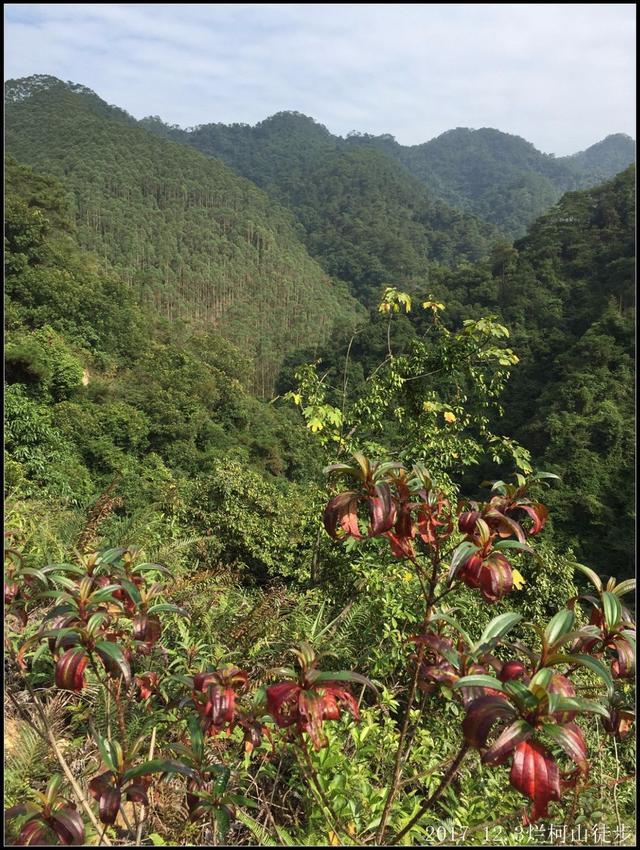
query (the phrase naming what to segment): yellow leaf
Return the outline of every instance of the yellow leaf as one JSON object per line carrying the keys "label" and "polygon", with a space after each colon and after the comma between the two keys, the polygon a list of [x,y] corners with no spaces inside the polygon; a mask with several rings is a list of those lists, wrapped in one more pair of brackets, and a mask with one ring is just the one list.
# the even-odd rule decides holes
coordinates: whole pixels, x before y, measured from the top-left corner
{"label": "yellow leaf", "polygon": [[525,580],[521,573],[518,570],[514,569],[512,571],[513,584],[517,590],[522,590],[525,584]]}
{"label": "yellow leaf", "polygon": [[444,414],[444,418],[446,422],[451,423],[455,422],[456,420],[456,416],[450,411],[446,411]]}
{"label": "yellow leaf", "polygon": [[340,840],[336,833],[334,831],[330,831],[328,834],[329,845],[333,846],[337,846],[341,844]]}
{"label": "yellow leaf", "polygon": [[413,576],[410,572],[405,572],[403,575],[403,580],[406,582],[408,582],[412,580]]}

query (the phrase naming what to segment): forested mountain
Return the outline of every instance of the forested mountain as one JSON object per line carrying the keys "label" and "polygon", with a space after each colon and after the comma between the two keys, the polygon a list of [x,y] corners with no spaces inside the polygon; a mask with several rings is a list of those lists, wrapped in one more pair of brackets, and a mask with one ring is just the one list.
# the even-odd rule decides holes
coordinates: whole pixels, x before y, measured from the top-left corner
{"label": "forested mountain", "polygon": [[48,77],[35,77],[6,84],[6,149],[21,161],[61,178],[72,199],[79,243],[100,257],[105,269],[111,269],[140,299],[170,319],[178,317],[214,325],[255,362],[255,390],[268,394],[283,355],[304,343],[325,340],[336,320],[354,315],[354,306],[345,289],[327,276],[302,247],[290,214],[271,200],[253,184],[237,176],[221,162],[148,132],[123,111],[109,106],[89,90]]}
{"label": "forested mountain", "polygon": [[372,146],[385,152],[401,163],[437,196],[456,208],[468,211],[497,226],[504,234],[513,238],[523,235],[526,227],[558,200],[565,191],[588,187],[611,177],[635,161],[635,143],[623,134],[611,136],[582,153],[573,156],[557,158],[540,152],[530,143],[519,137],[488,128],[476,130],[457,128],[421,145],[402,146],[391,136],[350,135],[347,140],[352,144]]}
{"label": "forested mountain", "polygon": [[585,181],[600,182],[622,171],[635,161],[635,142],[625,134],[613,134],[583,151],[563,159],[583,172]]}
{"label": "forested mountain", "polygon": [[210,468],[219,459],[247,464],[263,473],[294,478],[305,477],[316,462],[313,444],[291,410],[275,408],[251,395],[252,371],[250,360],[206,323],[191,327],[177,319],[168,322],[149,306],[140,306],[132,292],[98,256],[77,246],[73,199],[57,179],[39,175],[9,158],[6,163],[5,400],[6,485],[11,492],[55,498],[63,505],[82,503],[96,496],[117,474],[123,477],[129,513],[144,509],[168,486]]}
{"label": "forested mountain", "polygon": [[152,118],[139,122],[83,87],[40,76],[7,84],[5,181],[5,640],[11,750],[5,758],[7,839],[14,844],[221,846],[429,845],[487,833],[487,824],[500,824],[500,843],[530,844],[521,824],[619,831],[634,813],[632,722],[635,624],[623,598],[634,564],[634,342],[635,166],[594,188],[558,193],[626,161],[629,140],[618,136],[562,162],[498,131],[454,131],[424,146],[403,149],[391,137],[339,139],[305,115],[283,112],[254,127],[205,125],[188,132]]}
{"label": "forested mountain", "polygon": [[[191,144],[206,153],[220,157],[240,173],[257,183],[295,211],[307,230],[314,224],[304,217],[310,207],[321,217],[324,211],[322,198],[309,197],[310,188],[322,180],[327,167],[339,175],[343,166],[348,178],[349,162],[341,154],[350,149],[372,149],[397,163],[427,188],[432,215],[423,220],[427,227],[427,237],[440,232],[442,221],[448,215],[436,201],[492,224],[509,238],[521,237],[536,218],[548,210],[566,191],[590,187],[614,176],[635,161],[635,142],[623,134],[612,135],[583,152],[565,157],[543,154],[523,138],[488,128],[473,130],[457,127],[422,145],[402,146],[390,135],[349,134],[346,139],[331,134],[325,127],[300,113],[280,113],[253,126],[238,124],[205,124],[187,131],[165,125],[157,115],[140,122],[161,135]],[[470,217],[455,223],[460,237],[451,249],[446,231],[430,250],[430,258],[449,262],[460,258],[460,247],[468,259],[478,254],[479,243]],[[384,167],[371,158],[362,164],[373,175]],[[370,201],[365,193],[360,201],[359,216],[365,220]],[[322,258],[333,246],[322,245],[317,257]],[[420,195],[414,182],[409,192],[416,198]],[[394,179],[401,185],[403,178],[394,171]],[[318,250],[317,241],[312,238],[311,247]],[[465,251],[465,237],[470,245]]]}
{"label": "forested mountain", "polygon": [[329,274],[348,282],[355,297],[373,304],[383,285],[392,281],[407,287],[427,274],[428,264],[434,261],[449,264],[482,258],[499,235],[492,227],[467,214],[460,213],[437,199],[402,167],[380,151],[349,146],[344,140],[331,135],[322,125],[299,113],[280,113],[254,126],[207,124],[188,132],[166,126],[157,118],[146,119],[140,123],[162,135],[184,142],[211,156],[220,157],[235,170],[264,188],[274,199],[291,209],[301,226],[307,248]]}

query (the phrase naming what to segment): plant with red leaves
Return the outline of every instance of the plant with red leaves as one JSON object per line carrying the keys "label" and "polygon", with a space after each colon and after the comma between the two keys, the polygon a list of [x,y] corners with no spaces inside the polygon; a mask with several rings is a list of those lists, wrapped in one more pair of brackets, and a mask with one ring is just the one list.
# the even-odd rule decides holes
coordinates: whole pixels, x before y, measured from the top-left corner
{"label": "plant with red leaves", "polygon": [[236,718],[236,689],[246,686],[248,678],[247,674],[233,665],[229,664],[217,671],[196,674],[192,681],[192,699],[202,723],[205,734],[215,736],[225,729],[230,733],[233,729]]}
{"label": "plant with red leaves", "polygon": [[373,537],[386,533],[395,525],[397,509],[392,496],[391,488],[385,479],[386,472],[400,465],[393,463],[371,463],[362,453],[354,453],[354,464],[337,463],[326,468],[325,473],[346,475],[353,480],[358,488],[338,494],[330,500],[325,509],[323,518],[325,529],[334,540],[346,535],[360,540],[365,534],[361,532],[358,514],[359,506],[364,505],[368,510],[369,524],[365,536]]}
{"label": "plant with red leaves", "polygon": [[[478,641],[473,642],[465,630],[450,615],[439,613],[431,620],[432,624],[444,620],[456,633],[456,644],[441,633],[431,631],[411,639],[425,646],[425,652],[419,672],[419,686],[424,693],[432,693],[440,684],[450,688],[464,677],[488,674],[490,669],[495,670],[500,678],[505,665],[491,653],[521,620],[521,615],[513,613],[499,615],[490,621]],[[490,688],[479,686],[461,687],[462,702],[465,706],[479,696],[500,693]]]}
{"label": "plant with red leaves", "polygon": [[88,786],[91,794],[98,803],[100,821],[106,825],[114,824],[122,805],[123,800],[148,806],[149,802],[147,793],[151,782],[151,775],[156,774],[166,775],[181,774],[192,780],[198,777],[193,769],[179,761],[158,759],[144,762],[135,766],[130,764],[137,755],[144,740],[144,736],[138,739],[128,750],[125,757],[122,746],[119,742],[107,739],[97,734],[96,740],[103,763],[107,770],[91,779]]}
{"label": "plant with red leaves", "polygon": [[614,578],[610,579],[605,588],[600,578],[588,568],[578,564],[576,566],[590,579],[598,594],[597,598],[589,594],[582,594],[570,602],[573,606],[578,601],[588,602],[591,606],[590,622],[593,628],[586,637],[579,636],[571,651],[581,650],[601,658],[611,659],[611,673],[615,679],[635,679],[636,629],[631,612],[620,602],[623,596],[635,590],[635,579],[630,579],[617,584]]}
{"label": "plant with red leaves", "polygon": [[[492,766],[503,764],[512,755],[511,785],[533,800],[532,812],[524,818],[526,823],[548,816],[548,803],[561,798],[562,778],[555,759],[539,735],[559,746],[584,775],[588,770],[587,750],[582,731],[574,719],[581,714],[597,714],[609,720],[608,709],[598,702],[578,697],[567,673],[556,672],[553,667],[561,664],[570,670],[583,666],[598,674],[612,695],[613,681],[606,667],[588,655],[566,656],[561,648],[575,639],[573,610],[565,609],[555,615],[544,630],[534,627],[541,637],[541,649],[538,655],[529,650],[530,667],[512,658],[503,664],[496,678],[484,675],[471,675],[459,679],[453,687],[460,688],[472,686],[491,687],[496,693],[479,697],[469,704],[463,724],[463,731],[467,745],[483,750],[482,762]],[[488,739],[495,725],[508,722],[507,728],[489,746]],[[564,778],[564,785],[575,781],[575,774]]]}
{"label": "plant with red leaves", "polygon": [[322,728],[323,721],[339,719],[341,709],[347,709],[356,720],[359,716],[358,707],[354,697],[342,682],[358,682],[376,689],[367,678],[359,674],[347,671],[319,671],[316,667],[318,658],[310,644],[302,642],[299,650],[291,650],[298,660],[299,671],[285,667],[272,671],[274,675],[285,676],[288,680],[268,686],[266,690],[267,711],[281,729],[293,727],[298,735],[307,732],[316,751],[328,743]]}
{"label": "plant with red leaves", "polygon": [[201,719],[192,715],[188,720],[189,742],[171,744],[170,749],[178,755],[181,764],[190,771],[187,787],[186,801],[190,820],[195,821],[209,815],[224,838],[235,812],[235,807],[239,805],[252,807],[257,804],[241,795],[230,793],[227,789],[231,773],[228,767],[217,763],[211,763],[206,757],[206,737],[203,731]]}
{"label": "plant with red leaves", "polygon": [[8,822],[23,815],[28,815],[15,842],[16,845],[83,845],[85,841],[85,831],[84,824],[74,804],[58,794],[63,777],[56,773],[50,780],[45,793],[34,792],[40,801],[40,806],[30,803],[19,804],[5,811],[5,820]]}

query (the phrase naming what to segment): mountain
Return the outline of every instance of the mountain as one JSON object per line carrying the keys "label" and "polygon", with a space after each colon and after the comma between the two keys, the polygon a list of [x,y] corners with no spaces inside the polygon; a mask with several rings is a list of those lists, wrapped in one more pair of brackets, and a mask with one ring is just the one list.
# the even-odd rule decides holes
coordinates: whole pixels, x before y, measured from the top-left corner
{"label": "mountain", "polygon": [[[565,157],[544,154],[523,138],[489,128],[475,130],[464,128],[453,129],[423,144],[403,146],[391,135],[350,134],[345,138],[333,135],[323,126],[309,117],[296,112],[282,112],[252,126],[244,124],[204,124],[188,130],[166,125],[156,116],[141,120],[142,125],[166,137],[187,143],[210,155],[217,156],[294,210],[299,217],[297,193],[299,183],[321,179],[314,171],[319,163],[331,160],[335,169],[346,151],[368,149],[386,156],[415,178],[411,192],[418,197],[417,183],[424,185],[431,206],[439,200],[448,206],[492,225],[505,237],[511,239],[523,236],[528,226],[560,199],[564,192],[593,186],[614,176],[635,161],[635,142],[623,134],[610,136],[581,153]],[[450,263],[451,258],[435,249],[431,257]],[[402,179],[396,171],[396,181]],[[466,260],[475,252],[469,251]]]}
{"label": "mountain", "polygon": [[209,158],[191,148],[149,132],[124,111],[110,106],[85,87],[42,76],[6,83],[6,149],[20,161],[61,179],[72,198],[79,244],[95,253],[144,303],[151,303],[161,315],[214,325],[255,362],[254,390],[268,395],[284,355],[302,345],[326,340],[335,322],[354,316],[357,308],[344,287],[332,280],[308,254],[301,242],[290,214],[250,182],[236,175],[218,159]]}
{"label": "mountain", "polygon": [[625,134],[613,134],[583,151],[565,158],[566,161],[585,174],[583,178],[591,180],[595,183],[604,181],[627,168],[631,163],[635,162],[635,141]]}
{"label": "mountain", "polygon": [[398,161],[437,196],[454,207],[470,212],[495,225],[509,238],[524,236],[527,226],[556,202],[565,191],[589,187],[612,177],[635,161],[635,146],[632,140],[623,135],[611,136],[580,154],[559,158],[540,152],[530,143],[520,137],[489,128],[475,130],[457,127],[426,143],[412,146],[402,146],[391,136],[350,135],[347,140],[353,145],[375,147]]}
{"label": "mountain", "polygon": [[312,119],[295,112],[282,112],[254,126],[209,124],[186,131],[164,125],[157,117],[142,120],[142,125],[166,137],[181,141],[220,159],[264,189],[274,199],[290,208],[301,226],[301,233],[309,250],[328,273],[347,282],[355,296],[366,303],[374,303],[384,285],[399,284],[409,289],[427,277],[430,263],[454,264],[484,257],[499,235],[495,228],[438,200],[401,165],[379,150],[354,147]]}

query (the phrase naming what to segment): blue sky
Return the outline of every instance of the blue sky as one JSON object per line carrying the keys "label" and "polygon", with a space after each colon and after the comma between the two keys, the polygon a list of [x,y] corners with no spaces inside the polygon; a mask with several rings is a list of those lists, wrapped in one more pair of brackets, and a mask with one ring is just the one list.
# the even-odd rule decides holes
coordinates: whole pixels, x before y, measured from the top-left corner
{"label": "blue sky", "polygon": [[493,127],[525,137],[543,151],[560,155],[582,150],[610,133],[623,132],[635,137],[635,4],[357,4],[7,4],[5,8],[5,79],[44,73],[87,85],[108,102],[124,108],[138,118],[151,114],[185,127],[214,121],[255,123],[279,110],[296,110],[312,116],[341,136],[352,130],[393,134],[402,144],[418,144],[454,127]]}

